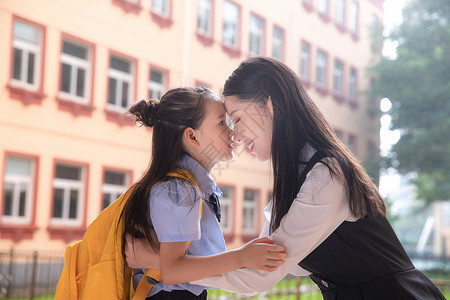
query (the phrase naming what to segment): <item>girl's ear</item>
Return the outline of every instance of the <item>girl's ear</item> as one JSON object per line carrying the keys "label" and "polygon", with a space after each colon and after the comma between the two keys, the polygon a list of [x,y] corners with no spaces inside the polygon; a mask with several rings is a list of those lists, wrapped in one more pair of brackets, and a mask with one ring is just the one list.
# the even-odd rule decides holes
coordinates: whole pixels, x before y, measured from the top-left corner
{"label": "girl's ear", "polygon": [[195,131],[193,128],[189,127],[185,129],[183,133],[183,139],[187,145],[194,146],[198,146],[199,144],[197,140]]}

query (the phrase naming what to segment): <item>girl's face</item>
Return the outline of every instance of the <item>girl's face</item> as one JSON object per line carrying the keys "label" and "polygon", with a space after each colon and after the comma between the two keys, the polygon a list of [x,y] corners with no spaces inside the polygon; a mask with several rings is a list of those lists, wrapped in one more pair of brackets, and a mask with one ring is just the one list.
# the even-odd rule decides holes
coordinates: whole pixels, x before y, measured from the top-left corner
{"label": "girl's face", "polygon": [[233,139],[232,141],[233,131],[227,126],[226,119],[226,113],[224,105],[218,100],[208,100],[205,106],[206,111],[205,114],[205,118],[200,126],[196,131],[198,140],[200,147],[198,150],[200,160],[211,166],[220,161],[231,160],[233,157]]}
{"label": "girl's face", "polygon": [[243,143],[246,148],[261,161],[265,161],[270,159],[272,138],[273,120],[273,110],[270,96],[265,106],[262,106],[258,103],[240,100],[234,96],[225,96],[224,101],[226,110],[234,125],[234,141],[237,143]]}

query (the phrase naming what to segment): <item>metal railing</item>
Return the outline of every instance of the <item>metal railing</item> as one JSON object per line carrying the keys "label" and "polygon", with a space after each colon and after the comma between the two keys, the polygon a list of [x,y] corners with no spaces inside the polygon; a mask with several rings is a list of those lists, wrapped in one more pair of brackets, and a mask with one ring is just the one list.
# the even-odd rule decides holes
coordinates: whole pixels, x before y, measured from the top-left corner
{"label": "metal railing", "polygon": [[[32,300],[37,299],[41,300],[54,299],[54,295],[59,278],[64,265],[64,253],[60,251],[42,251],[18,250],[10,249],[12,250],[0,251],[0,299],[18,299],[23,300],[28,299]],[[256,299],[290,299],[313,300],[319,300],[323,299],[318,287],[307,277],[302,278],[289,275],[269,291],[250,297],[239,294],[215,290],[208,291],[208,299],[213,300]],[[448,297],[450,293],[450,280],[432,280],[444,294]]]}
{"label": "metal railing", "polygon": [[12,249],[8,251],[0,251],[0,299],[45,299],[45,295],[53,299],[58,281],[64,265],[64,252],[58,251],[44,251],[16,250]]}

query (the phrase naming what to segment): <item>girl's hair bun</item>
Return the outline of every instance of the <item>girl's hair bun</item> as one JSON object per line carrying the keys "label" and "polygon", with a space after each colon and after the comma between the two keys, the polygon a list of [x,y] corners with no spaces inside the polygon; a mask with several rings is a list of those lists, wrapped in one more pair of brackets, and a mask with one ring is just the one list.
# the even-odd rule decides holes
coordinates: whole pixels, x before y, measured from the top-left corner
{"label": "girl's hair bun", "polygon": [[153,127],[157,118],[157,112],[159,104],[158,100],[151,99],[149,100],[140,100],[134,104],[129,108],[128,113],[134,115],[137,123],[141,123],[143,125],[147,127]]}

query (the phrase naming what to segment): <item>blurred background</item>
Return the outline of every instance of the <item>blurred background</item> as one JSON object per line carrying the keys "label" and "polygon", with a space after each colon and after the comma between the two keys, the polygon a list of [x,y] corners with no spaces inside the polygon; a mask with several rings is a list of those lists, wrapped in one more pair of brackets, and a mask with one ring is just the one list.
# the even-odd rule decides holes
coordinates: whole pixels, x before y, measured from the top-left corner
{"label": "blurred background", "polygon": [[[240,62],[251,56],[269,56],[284,62],[297,73],[310,96],[321,109],[339,137],[362,163],[389,204],[389,218],[403,245],[418,268],[425,271],[445,293],[450,289],[450,55],[450,2],[445,0],[98,0],[0,0],[0,196],[0,299],[52,299],[61,272],[65,247],[82,238],[89,223],[143,174],[149,163],[151,144],[151,130],[138,127],[124,113],[133,100],[149,98],[159,99],[169,88],[184,86],[205,86],[220,96],[223,83]],[[221,225],[227,245],[231,249],[257,237],[264,221],[262,211],[271,197],[270,166],[255,159],[242,148],[236,148],[234,161],[217,164],[211,174],[223,191]],[[260,298],[322,299],[320,294],[307,278],[288,278]],[[243,296],[218,292],[209,298],[231,299]]]}

